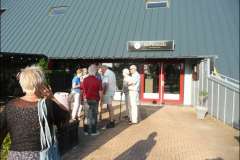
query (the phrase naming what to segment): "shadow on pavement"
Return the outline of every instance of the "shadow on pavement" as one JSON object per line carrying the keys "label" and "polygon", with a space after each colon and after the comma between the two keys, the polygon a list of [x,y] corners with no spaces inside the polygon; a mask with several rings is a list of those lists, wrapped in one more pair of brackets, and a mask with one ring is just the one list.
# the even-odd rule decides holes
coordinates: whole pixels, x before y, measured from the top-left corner
{"label": "shadow on pavement", "polygon": [[[122,118],[119,121],[119,114],[114,114],[114,119],[117,120],[116,123],[115,128],[107,129],[105,127],[109,122],[108,118],[104,119],[103,119],[98,128],[98,131],[102,132],[101,133],[101,134],[97,136],[85,135],[83,133],[83,127],[79,127],[78,130],[79,141],[78,146],[61,157],[61,159],[71,160],[78,159],[83,159],[106,143],[129,127],[131,127],[126,121],[126,120]],[[140,119],[139,123],[156,112],[160,109],[162,108],[158,107],[139,106],[139,119]],[[114,110],[119,110],[119,105],[115,105],[117,106],[113,106]],[[108,112],[107,108],[103,108],[102,112],[104,113]],[[156,135],[156,133],[148,137],[153,139]],[[125,115],[125,111],[121,111],[121,117]],[[82,123],[82,122],[83,121],[79,122]],[[114,111],[117,112],[119,111]],[[91,134],[91,129],[90,132]]]}
{"label": "shadow on pavement", "polygon": [[153,139],[158,135],[156,134],[158,133],[154,132],[150,134],[146,140],[141,140],[136,143],[130,148],[124,152],[116,158],[114,159],[117,160],[134,159],[146,159],[149,154],[154,146],[155,146],[157,142]]}
{"label": "shadow on pavement", "polygon": [[207,160],[224,160],[221,158],[217,158],[215,159],[204,159]]}
{"label": "shadow on pavement", "polygon": [[235,136],[234,138],[240,143],[240,141],[239,136]]}

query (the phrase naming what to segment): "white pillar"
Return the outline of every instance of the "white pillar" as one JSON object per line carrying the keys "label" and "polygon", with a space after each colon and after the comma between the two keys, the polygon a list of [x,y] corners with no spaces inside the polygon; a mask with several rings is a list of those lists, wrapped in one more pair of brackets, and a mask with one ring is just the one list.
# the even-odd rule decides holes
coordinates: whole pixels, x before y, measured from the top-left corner
{"label": "white pillar", "polygon": [[186,105],[191,105],[191,101],[192,95],[191,97],[192,89],[192,64],[190,59],[186,59],[185,62],[184,77],[184,93],[183,97],[184,95],[183,104]]}

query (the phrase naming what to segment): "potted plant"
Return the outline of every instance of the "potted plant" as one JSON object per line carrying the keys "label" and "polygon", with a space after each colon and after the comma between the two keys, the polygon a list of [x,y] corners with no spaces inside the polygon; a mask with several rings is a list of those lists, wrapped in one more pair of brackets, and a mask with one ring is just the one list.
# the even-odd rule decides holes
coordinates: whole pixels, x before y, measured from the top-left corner
{"label": "potted plant", "polygon": [[200,106],[196,106],[195,109],[196,107],[196,114],[198,118],[203,119],[205,118],[206,113],[208,109],[205,105],[206,102],[208,97],[208,92],[201,90],[199,92],[199,100]]}

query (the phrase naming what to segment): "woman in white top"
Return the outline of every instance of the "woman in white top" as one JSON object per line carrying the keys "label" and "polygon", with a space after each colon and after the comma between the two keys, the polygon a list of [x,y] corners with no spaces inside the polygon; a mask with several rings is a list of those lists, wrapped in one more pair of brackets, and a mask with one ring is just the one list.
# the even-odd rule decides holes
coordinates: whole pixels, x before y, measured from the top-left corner
{"label": "woman in white top", "polygon": [[122,72],[123,77],[124,75],[122,90],[121,95],[121,97],[124,92],[125,96],[125,100],[126,110],[125,116],[122,117],[128,119],[129,119],[129,97],[128,84],[132,83],[131,82],[131,76],[128,74],[130,74],[129,70],[125,68]]}
{"label": "woman in white top", "polygon": [[82,73],[81,79],[80,77],[81,83],[87,76],[88,78],[88,72],[87,68],[83,68],[82,71],[83,75]]}

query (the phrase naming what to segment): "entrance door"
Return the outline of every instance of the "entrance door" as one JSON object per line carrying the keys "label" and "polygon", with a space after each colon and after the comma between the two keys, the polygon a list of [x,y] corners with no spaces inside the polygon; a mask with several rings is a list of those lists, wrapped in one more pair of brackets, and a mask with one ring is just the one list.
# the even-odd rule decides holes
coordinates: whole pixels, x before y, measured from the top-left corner
{"label": "entrance door", "polygon": [[142,66],[141,83],[141,100],[144,101],[153,102],[155,103],[160,102],[160,78],[159,80],[160,72],[160,64],[158,63],[144,63]]}
{"label": "entrance door", "polygon": [[163,73],[161,79],[162,77],[162,102],[165,103],[182,103],[183,97],[183,63],[163,63],[162,72]]}

